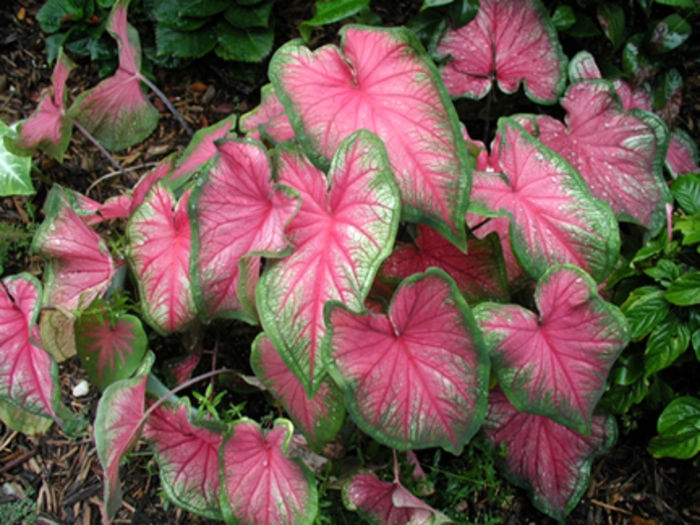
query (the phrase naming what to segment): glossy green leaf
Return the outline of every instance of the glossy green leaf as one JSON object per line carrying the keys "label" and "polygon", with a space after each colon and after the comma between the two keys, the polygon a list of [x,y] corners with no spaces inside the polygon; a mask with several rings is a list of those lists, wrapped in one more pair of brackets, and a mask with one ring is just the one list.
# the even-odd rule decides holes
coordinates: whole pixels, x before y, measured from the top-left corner
{"label": "glossy green leaf", "polygon": [[696,0],[653,0],[658,4],[686,8],[691,8],[698,9],[698,5]]}
{"label": "glossy green leaf", "polygon": [[226,60],[236,60],[246,62],[259,62],[269,54],[272,49],[274,38],[274,32],[272,27],[264,28],[249,28],[245,29],[235,28],[225,21],[218,23],[216,30],[218,44],[215,50],[216,54],[220,57]]}
{"label": "glossy green leaf", "polygon": [[684,396],[672,401],[661,414],[657,423],[657,430],[660,434],[652,439],[649,445],[649,450],[654,457],[672,457],[682,459],[690,459],[700,451],[700,400],[691,396]]}
{"label": "glossy green leaf", "polygon": [[696,173],[692,173],[679,176],[673,183],[671,187],[671,191],[675,199],[681,208],[688,214],[694,214],[700,212],[700,174]]}
{"label": "glossy green leaf", "polygon": [[627,300],[622,304],[621,309],[626,316],[630,327],[632,341],[636,341],[640,340],[650,333],[660,321],[666,317],[670,309],[670,305],[664,297],[664,290],[654,286],[646,286],[635,289],[631,292]]}
{"label": "glossy green leaf", "polygon": [[79,0],[47,0],[44,4],[36,16],[37,21],[40,23],[42,30],[48,33],[53,33],[59,30],[62,23],[80,21],[84,15],[84,9],[86,2]]}
{"label": "glossy green leaf", "polygon": [[700,272],[696,271],[687,273],[681,276],[670,285],[665,294],[666,300],[673,304],[682,306],[686,306],[700,303]]}
{"label": "glossy green leaf", "polygon": [[598,5],[597,14],[598,20],[606,36],[612,44],[614,50],[616,50],[622,45],[625,34],[625,17],[623,9],[620,5],[613,3],[602,3]]}
{"label": "glossy green leaf", "polygon": [[19,156],[12,153],[8,150],[4,144],[5,139],[15,135],[15,131],[0,120],[0,197],[15,195],[31,195],[36,193],[31,180],[31,156]]}
{"label": "glossy green leaf", "polygon": [[172,55],[178,57],[192,57],[197,58],[203,56],[212,50],[217,45],[217,35],[211,27],[207,26],[195,31],[177,31],[159,23],[156,27],[156,42],[158,55]]}
{"label": "glossy green leaf", "polygon": [[645,375],[647,377],[671,365],[688,347],[690,340],[690,332],[686,324],[680,321],[676,315],[671,313],[668,317],[658,324],[649,336],[644,354]]}
{"label": "glossy green leaf", "polygon": [[559,31],[563,31],[572,27],[576,21],[576,17],[573,8],[568,5],[560,5],[555,10],[551,18],[555,28]]}
{"label": "glossy green leaf", "polygon": [[269,0],[256,5],[248,7],[235,4],[230,5],[224,13],[224,17],[232,26],[240,28],[257,27],[268,27],[274,2]]}

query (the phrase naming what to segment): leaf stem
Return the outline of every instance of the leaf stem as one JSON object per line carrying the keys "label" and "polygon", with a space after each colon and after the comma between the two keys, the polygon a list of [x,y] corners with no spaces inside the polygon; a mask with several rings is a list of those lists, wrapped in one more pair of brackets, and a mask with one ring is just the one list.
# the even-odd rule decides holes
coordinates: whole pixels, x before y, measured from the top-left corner
{"label": "leaf stem", "polygon": [[194,133],[192,129],[182,116],[174,106],[160,89],[147,78],[140,74],[140,80],[144,82],[163,102],[171,113],[172,113],[184,128],[189,135],[193,136]]}
{"label": "leaf stem", "polygon": [[76,120],[72,119],[72,123],[91,143],[97,147],[99,151],[103,154],[116,169],[123,173],[124,173],[124,170],[120,164],[114,158],[97,140],[90,132],[79,123]]}
{"label": "leaf stem", "polygon": [[142,417],[139,426],[143,424],[153,411],[172,397],[178,392],[187,388],[198,382],[220,374],[236,372],[234,370],[228,369],[218,369],[200,375],[190,379],[179,385],[160,398],[148,408]]}

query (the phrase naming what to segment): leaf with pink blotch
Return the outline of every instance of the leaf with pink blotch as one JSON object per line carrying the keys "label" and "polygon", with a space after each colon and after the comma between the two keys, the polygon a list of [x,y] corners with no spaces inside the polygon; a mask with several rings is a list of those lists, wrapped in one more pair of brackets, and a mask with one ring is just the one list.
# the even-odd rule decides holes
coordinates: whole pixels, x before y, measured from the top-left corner
{"label": "leaf with pink blotch", "polygon": [[[75,337],[76,349],[85,370],[90,378],[101,391],[116,381],[130,377],[140,365],[147,350],[147,338],[140,321],[138,317],[127,314],[104,311],[89,311],[82,314],[75,323]],[[95,309],[100,308],[99,304],[94,306]]]}
{"label": "leaf with pink blotch", "polygon": [[250,362],[256,375],[281,404],[304,435],[313,449],[318,451],[328,442],[334,438],[340,429],[344,419],[345,411],[341,392],[330,378],[325,379],[312,399],[308,399],[303,386],[279,355],[268,338],[262,332],[253,342]]}
{"label": "leaf with pink blotch", "polygon": [[465,444],[479,428],[486,410],[489,375],[489,361],[482,337],[465,301],[451,278],[438,268],[431,268],[424,274],[417,274],[403,281],[392,299],[387,316],[370,312],[356,315],[340,302],[330,302],[326,309],[326,323],[328,327],[328,358],[330,373],[345,393],[345,403],[349,413],[361,429],[385,445],[401,450],[440,446],[458,455]]}
{"label": "leaf with pink blotch", "polygon": [[488,299],[495,300],[504,300],[508,298],[508,283],[499,241],[496,235],[487,236],[482,240],[473,238],[468,240],[468,252],[465,254],[428,226],[420,225],[414,243],[398,243],[393,252],[384,262],[380,270],[381,279],[398,282],[413,274],[426,271],[430,267],[439,267],[454,279],[458,287],[468,301]]}
{"label": "leaf with pink blotch", "polygon": [[157,407],[148,417],[143,430],[143,437],[149,441],[154,450],[159,469],[161,485],[168,498],[179,507],[209,519],[218,520],[222,519],[219,501],[220,486],[219,465],[219,453],[226,427],[223,423],[203,420],[192,421],[190,405],[184,400],[172,409],[164,406]]}
{"label": "leaf with pink blotch", "polygon": [[560,522],[572,511],[589,485],[591,465],[595,457],[605,453],[612,447],[618,435],[614,417],[598,414],[594,415],[590,435],[584,435],[560,425],[546,417],[518,412],[501,392],[496,390],[490,394],[488,413],[483,428],[487,441],[496,446],[505,446],[507,451],[502,467],[510,481],[527,489],[534,504],[538,509]]}
{"label": "leaf with pink blotch", "polygon": [[489,92],[494,82],[498,82],[500,89],[507,93],[514,93],[522,80],[526,95],[533,101],[544,104],[553,104],[565,87],[567,61],[557,37],[557,32],[544,6],[537,0],[481,0],[478,14],[472,21],[457,29],[448,29],[442,37],[436,49],[436,54],[441,57],[449,57],[441,69],[442,77],[449,92],[454,97],[482,98]]}
{"label": "leaf with pink blotch", "polygon": [[163,182],[158,182],[132,214],[126,227],[127,249],[127,256],[137,278],[144,317],[159,333],[166,334],[183,329],[186,325],[196,317],[196,309],[191,290],[190,269],[191,232],[187,208],[190,191],[185,192],[177,202],[173,194]]}
{"label": "leaf with pink blotch", "polygon": [[323,317],[324,304],[330,300],[341,300],[352,310],[361,311],[379,265],[391,250],[398,226],[400,201],[381,139],[364,129],[347,138],[336,151],[327,177],[312,165],[294,146],[284,143],[278,147],[279,182],[295,189],[301,197],[301,208],[289,223],[286,233],[295,250],[289,255],[266,266],[256,288],[259,314],[264,330],[285,362],[311,395],[318,386],[325,372],[322,360],[322,344],[326,329]]}
{"label": "leaf with pink blotch", "polygon": [[452,523],[446,516],[432,508],[415,496],[397,481],[392,483],[379,480],[372,472],[360,471],[347,480],[343,486],[342,493],[344,504],[350,510],[358,512],[363,519],[370,523],[380,525],[434,525]]}
{"label": "leaf with pink blotch", "polygon": [[674,179],[681,174],[692,173],[700,173],[700,168],[698,165],[698,147],[690,136],[676,127],[672,133],[666,158],[666,166]]}
{"label": "leaf with pink blotch", "polygon": [[236,115],[232,114],[211,126],[198,130],[181,156],[177,163],[177,167],[168,178],[168,182],[171,188],[179,187],[183,184],[211,159],[217,154],[216,140],[222,139],[227,136],[235,136]]}
{"label": "leaf with pink blotch", "polygon": [[289,42],[276,51],[270,65],[270,76],[277,95],[285,107],[296,136],[315,165],[326,170],[334,152],[342,141],[355,131],[362,128],[372,131],[384,141],[393,173],[402,199],[402,217],[406,220],[428,224],[460,248],[465,246],[464,215],[467,204],[473,160],[466,150],[455,110],[439,78],[439,74],[413,33],[403,28],[384,29],[349,25],[341,29],[341,47],[325,46],[312,52],[298,41]]}
{"label": "leaf with pink blotch", "polygon": [[216,143],[217,155],[201,174],[191,199],[190,212],[193,235],[192,271],[194,296],[200,310],[209,316],[238,317],[254,323],[257,319],[254,292],[260,270],[261,256],[278,257],[290,251],[284,232],[285,226],[297,210],[299,203],[298,197],[290,189],[275,184],[271,177],[271,169],[267,151],[260,143],[249,140],[223,139]]}
{"label": "leaf with pink blotch", "polygon": [[121,490],[119,476],[119,463],[138,438],[143,424],[146,384],[149,373],[155,358],[153,352],[148,352],[134,377],[116,382],[107,387],[99,401],[94,426],[94,436],[98,457],[104,473],[104,512],[107,523],[113,518],[121,504]]}
{"label": "leaf with pink blotch", "polygon": [[75,65],[64,53],[60,47],[52,76],[52,86],[43,93],[34,115],[20,122],[17,129],[17,136],[12,138],[6,136],[5,143],[9,150],[19,154],[29,155],[39,148],[61,162],[70,142],[73,125],[65,110],[66,97],[65,84],[68,76]]}
{"label": "leaf with pink blotch", "polygon": [[263,431],[257,423],[248,419],[241,419],[233,424],[233,428],[225,440],[220,453],[220,467],[222,487],[222,510],[227,522],[239,525],[253,525],[282,523],[292,525],[310,525],[314,520],[318,510],[318,495],[313,475],[298,458],[290,459],[285,455],[293,432],[292,422],[282,419],[276,419],[271,430]]}
{"label": "leaf with pink blotch", "polygon": [[510,401],[521,411],[549,417],[565,426],[581,432],[589,432],[592,422],[594,409],[604,391],[608,374],[613,364],[629,340],[629,330],[624,316],[617,307],[603,300],[597,293],[597,286],[585,272],[573,266],[554,266],[540,279],[534,297],[539,311],[538,315],[520,306],[483,303],[475,307],[475,316],[484,335],[500,385]]}
{"label": "leaf with pink blotch", "polygon": [[240,130],[248,137],[258,140],[266,139],[273,143],[283,142],[294,137],[294,132],[286,115],[284,107],[280,102],[275,93],[272,84],[267,84],[261,88],[261,101],[259,105],[249,112],[241,116],[239,126]]}
{"label": "leaf with pink blotch", "polygon": [[41,295],[41,286],[35,277],[25,274],[19,274],[2,279],[0,283],[0,397],[17,407],[34,414],[56,418],[60,395],[58,380],[58,369],[55,361],[50,355],[37,345],[38,331],[35,323],[39,311]]}
{"label": "leaf with pink blotch", "polygon": [[609,204],[620,219],[639,223],[656,233],[665,223],[665,204],[671,201],[670,193],[662,175],[663,164],[668,141],[668,132],[664,123],[656,116],[646,111],[637,110],[623,111],[612,85],[605,80],[584,80],[571,85],[562,100],[562,105],[567,112],[566,125],[550,116],[537,116],[538,140],[565,158],[581,175],[593,196]]}
{"label": "leaf with pink blotch", "polygon": [[499,121],[498,147],[498,163],[500,172],[475,172],[472,197],[473,202],[484,208],[487,216],[506,216],[511,220],[510,234],[513,250],[523,268],[533,277],[538,278],[554,263],[573,263],[585,269],[599,282],[605,279],[612,270],[619,256],[620,237],[616,220],[609,207],[591,196],[580,176],[562,157],[545,147],[514,120],[502,117]]}
{"label": "leaf with pink blotch", "polygon": [[33,249],[51,258],[46,270],[44,280],[45,285],[44,304],[61,308],[68,311],[85,308],[106,291],[116,271],[116,266],[109,253],[106,243],[83,220],[74,210],[64,189],[55,184],[49,193],[44,206],[45,219],[38,229],[33,242]]}
{"label": "leaf with pink blotch", "polygon": [[119,50],[119,65],[114,75],[102,81],[95,87],[79,95],[69,110],[69,115],[85,128],[108,150],[120,150],[141,142],[155,129],[158,121],[158,112],[143,93],[141,85],[142,77],[140,72],[141,62],[141,50],[138,32],[127,22],[127,11],[130,0],[118,0],[114,5],[107,21],[107,29],[117,42]]}

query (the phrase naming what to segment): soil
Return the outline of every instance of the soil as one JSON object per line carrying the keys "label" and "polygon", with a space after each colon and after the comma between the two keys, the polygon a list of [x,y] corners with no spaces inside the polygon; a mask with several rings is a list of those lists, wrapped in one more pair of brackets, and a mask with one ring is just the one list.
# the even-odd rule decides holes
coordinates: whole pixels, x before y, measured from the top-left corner
{"label": "soil", "polygon": [[[644,449],[653,430],[653,422],[642,422],[637,429],[624,435],[614,449],[593,464],[590,487],[567,521],[571,524],[603,524],[666,525],[700,523],[700,477],[692,461],[655,460]],[[92,524],[101,522],[102,473],[88,426],[83,438],[70,439],[55,424],[46,435],[26,436],[0,425],[0,506],[24,496],[35,503],[37,524]],[[76,133],[62,165],[42,154],[34,156],[36,196],[0,199],[0,220],[31,233],[34,224],[41,221],[40,209],[47,192],[55,182],[101,201],[131,187],[142,174],[167,155],[184,150],[190,137],[155,98],[161,114],[159,127],[147,141],[114,156],[127,172],[118,173],[80,133]],[[8,124],[31,115],[43,89],[50,84],[51,67],[46,64],[44,37],[35,17],[42,4],[41,0],[23,0],[4,4],[0,11],[0,118]],[[245,83],[235,78],[226,63],[210,57],[181,70],[154,69],[155,81],[194,129],[210,125],[233,112],[241,114],[259,103],[259,89],[267,80],[262,66]],[[162,495],[155,463],[143,445],[139,445],[122,468],[124,503],[114,523],[196,524],[208,522],[168,504]],[[223,323],[207,335],[203,347],[219,350],[206,355],[197,371],[223,365],[248,373],[248,346],[258,330],[233,322]],[[525,493],[517,488],[504,504],[496,506],[482,492],[462,503],[481,516],[487,513],[509,525],[554,523],[532,507]],[[73,397],[71,388],[86,378],[75,358],[60,364],[62,400],[73,410],[93,420],[99,395],[93,388],[87,396]],[[276,46],[297,35],[296,26],[313,15],[313,1],[278,2],[274,16],[278,22]],[[698,139],[699,121],[700,70],[695,65],[686,78],[685,92],[678,123]],[[372,2],[373,10],[386,20],[400,25],[419,9],[422,1]],[[84,61],[69,79],[71,97],[98,82],[96,71]],[[42,262],[23,251],[5,263],[4,273],[8,275],[25,270],[40,276]],[[178,338],[157,340],[159,359],[177,358],[184,350]],[[250,394],[246,410],[263,417],[270,408],[261,395]],[[333,40],[337,26],[313,33],[314,44]]]}

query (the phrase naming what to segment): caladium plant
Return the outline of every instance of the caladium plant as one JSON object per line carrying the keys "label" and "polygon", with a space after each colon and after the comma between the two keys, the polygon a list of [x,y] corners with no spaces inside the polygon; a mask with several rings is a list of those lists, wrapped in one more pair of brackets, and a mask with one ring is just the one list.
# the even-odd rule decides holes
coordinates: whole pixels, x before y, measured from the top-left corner
{"label": "caladium plant", "polygon": [[[248,138],[235,137],[236,114],[198,132],[182,155],[168,158],[129,191],[102,204],[55,185],[33,246],[48,257],[43,286],[26,275],[5,278],[0,293],[0,323],[9,334],[0,338],[0,399],[15,411],[60,420],[55,363],[43,349],[76,347],[92,380],[103,390],[94,427],[98,454],[105,471],[105,518],[113,518],[119,506],[119,462],[141,436],[153,449],[166,497],[199,516],[235,523],[312,523],[323,509],[313,475],[296,453],[310,462],[311,450],[291,447],[292,438],[329,457],[360,431],[395,451],[439,447],[458,455],[477,432],[504,449],[505,475],[528,488],[537,507],[556,519],[564,519],[585,492],[592,459],[611,445],[616,435],[613,419],[595,410],[610,369],[631,336],[622,313],[597,292],[618,264],[621,241],[617,218],[632,220],[654,232],[661,226],[670,193],[660,171],[669,136],[664,124],[650,113],[618,103],[618,85],[598,78],[596,63],[577,58],[572,64],[572,82],[562,100],[566,124],[546,114],[503,116],[489,148],[470,138],[448,95],[484,96],[494,82],[510,93],[522,82],[530,99],[551,105],[564,90],[566,63],[546,13],[538,1],[488,0],[470,24],[445,33],[436,52],[451,56],[439,70],[410,31],[350,25],[341,31],[341,43],[312,50],[295,40],[275,52],[259,107],[240,118],[239,128]],[[215,409],[223,394],[199,396],[200,409],[164,389],[148,345],[160,335],[186,331],[194,340],[209,327],[230,327],[233,319],[263,326],[251,346],[250,365],[257,377],[245,381],[266,392],[291,419],[257,421]],[[105,119],[91,123],[99,137],[114,149],[138,142],[154,123],[152,109],[142,90],[138,38],[126,19],[128,0],[117,0],[107,25],[120,46],[120,69],[100,86],[78,98],[70,114],[85,124],[91,112],[105,109]],[[372,523],[444,523],[449,519],[402,485],[396,461],[393,482],[376,475],[376,442],[361,471],[344,476],[345,505]],[[198,381],[186,379],[210,353],[229,359],[223,344],[206,353],[200,339],[184,357],[177,393]],[[673,288],[661,300],[695,301]],[[134,300],[136,315],[123,313],[122,294]],[[677,170],[694,169],[691,147]],[[124,243],[99,236],[125,230]],[[225,373],[240,378],[243,374],[219,369],[199,378]],[[633,325],[634,338],[652,327]]]}

